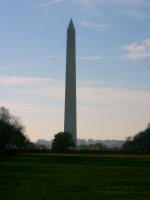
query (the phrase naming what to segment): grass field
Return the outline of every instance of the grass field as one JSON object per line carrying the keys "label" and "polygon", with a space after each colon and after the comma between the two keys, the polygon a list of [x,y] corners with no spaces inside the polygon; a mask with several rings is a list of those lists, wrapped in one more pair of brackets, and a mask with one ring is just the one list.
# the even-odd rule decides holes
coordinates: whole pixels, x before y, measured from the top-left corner
{"label": "grass field", "polygon": [[78,200],[145,200],[150,200],[150,156],[104,155],[62,155],[58,154],[54,155],[50,154],[25,154],[1,160],[0,161],[0,199],[3,200]]}

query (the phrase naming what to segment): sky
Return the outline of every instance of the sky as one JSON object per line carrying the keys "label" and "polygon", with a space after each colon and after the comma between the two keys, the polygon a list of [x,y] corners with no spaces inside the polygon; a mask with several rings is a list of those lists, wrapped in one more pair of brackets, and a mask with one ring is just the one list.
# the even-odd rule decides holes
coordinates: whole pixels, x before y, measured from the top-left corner
{"label": "sky", "polygon": [[77,131],[78,138],[109,139],[125,139],[129,136],[132,136],[144,129],[150,121],[150,12],[150,0],[12,0],[0,0],[0,92],[0,105],[9,109],[12,114],[19,116],[26,129],[26,133],[33,142],[40,138],[48,140],[52,139],[57,132],[63,131],[64,127],[65,72],[66,40],[67,29],[70,19],[73,19],[76,30],[77,72]]}

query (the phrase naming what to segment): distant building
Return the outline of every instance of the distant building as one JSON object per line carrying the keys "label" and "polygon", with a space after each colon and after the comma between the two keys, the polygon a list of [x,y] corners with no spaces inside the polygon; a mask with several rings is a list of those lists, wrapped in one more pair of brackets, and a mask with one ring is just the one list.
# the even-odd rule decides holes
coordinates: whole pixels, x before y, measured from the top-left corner
{"label": "distant building", "polygon": [[[89,138],[91,139],[77,139],[77,146],[84,145],[88,145],[101,143],[109,148],[121,148],[125,141],[123,140],[96,140]],[[43,139],[39,139],[34,143],[38,144],[43,145],[48,149],[51,149],[51,145],[53,140],[48,141]]]}
{"label": "distant building", "polygon": [[87,143],[85,139],[77,139],[77,146],[82,145],[87,145]]}
{"label": "distant building", "polygon": [[87,139],[87,144],[94,144],[94,140],[92,139]]}
{"label": "distant building", "polygon": [[121,140],[101,140],[87,139],[88,140],[82,139],[78,139],[77,142],[77,146],[82,145],[88,145],[101,143],[109,148],[116,148],[114,147],[118,148],[121,148],[125,141]]}
{"label": "distant building", "polygon": [[35,143],[42,145],[43,145],[48,149],[52,148],[51,147],[52,141],[48,141],[43,139],[38,139]]}

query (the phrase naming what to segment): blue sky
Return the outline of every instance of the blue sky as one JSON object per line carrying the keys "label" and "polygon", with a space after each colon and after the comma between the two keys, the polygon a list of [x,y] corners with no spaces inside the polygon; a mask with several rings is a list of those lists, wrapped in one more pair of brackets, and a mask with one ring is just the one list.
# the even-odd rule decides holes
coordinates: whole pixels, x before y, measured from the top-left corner
{"label": "blue sky", "polygon": [[33,141],[38,138],[51,139],[56,132],[63,131],[64,115],[64,90],[65,68],[66,40],[66,31],[70,18],[73,19],[76,29],[77,57],[77,72],[78,120],[78,138],[113,139],[125,139],[127,136],[132,135],[145,128],[150,119],[150,81],[149,77],[150,73],[150,0],[144,0],[53,0],[12,0],[0,0],[0,91],[0,104],[10,109],[10,112],[20,117],[26,127],[26,133]]}

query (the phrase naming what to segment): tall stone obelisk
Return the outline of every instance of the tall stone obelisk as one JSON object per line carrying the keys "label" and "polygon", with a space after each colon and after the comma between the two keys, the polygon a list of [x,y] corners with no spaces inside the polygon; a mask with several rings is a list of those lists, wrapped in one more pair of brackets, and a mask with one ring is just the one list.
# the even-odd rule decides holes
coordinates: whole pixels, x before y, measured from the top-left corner
{"label": "tall stone obelisk", "polygon": [[70,23],[68,27],[67,34],[67,41],[66,60],[66,75],[65,94],[65,115],[64,128],[64,132],[67,132],[71,134],[74,142],[76,146],[77,129],[76,116],[76,53],[75,34],[75,30],[74,25],[72,20],[70,20]]}

